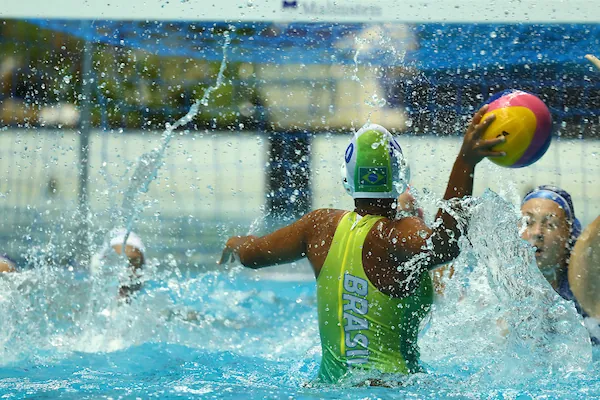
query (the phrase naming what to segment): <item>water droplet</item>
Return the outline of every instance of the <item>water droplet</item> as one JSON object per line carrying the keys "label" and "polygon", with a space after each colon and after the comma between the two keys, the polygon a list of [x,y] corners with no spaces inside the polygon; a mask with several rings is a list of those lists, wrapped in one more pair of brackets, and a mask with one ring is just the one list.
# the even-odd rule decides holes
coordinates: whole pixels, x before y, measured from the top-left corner
{"label": "water droplet", "polygon": [[387,102],[385,98],[381,98],[377,95],[375,94],[373,95],[372,95],[370,99],[366,100],[365,99],[365,104],[370,105],[368,106],[380,108],[387,106]]}

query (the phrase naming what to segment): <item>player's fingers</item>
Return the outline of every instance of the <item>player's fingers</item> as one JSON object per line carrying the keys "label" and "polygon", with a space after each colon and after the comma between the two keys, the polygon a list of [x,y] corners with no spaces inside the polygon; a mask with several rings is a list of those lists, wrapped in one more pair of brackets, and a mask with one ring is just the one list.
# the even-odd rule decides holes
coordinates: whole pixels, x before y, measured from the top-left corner
{"label": "player's fingers", "polygon": [[475,127],[477,125],[480,123],[481,119],[486,112],[487,112],[488,106],[486,103],[484,106],[483,106],[475,113],[471,122],[471,126]]}
{"label": "player's fingers", "polygon": [[506,156],[506,153],[504,152],[492,151],[485,151],[481,154],[485,157],[490,157],[494,158],[497,157],[501,157]]}
{"label": "player's fingers", "polygon": [[227,263],[231,261],[232,255],[232,250],[229,248],[225,248],[222,253],[220,260],[219,259],[218,264],[222,265]]}
{"label": "player's fingers", "polygon": [[600,58],[599,60],[596,56],[589,54],[584,57],[591,62],[596,68],[600,69]]}
{"label": "player's fingers", "polygon": [[503,136],[497,138],[488,140],[484,140],[479,143],[481,149],[489,149],[499,144],[506,142],[506,138]]}
{"label": "player's fingers", "polygon": [[481,137],[487,128],[495,119],[496,118],[494,114],[491,114],[478,124],[474,127],[474,138],[477,139]]}

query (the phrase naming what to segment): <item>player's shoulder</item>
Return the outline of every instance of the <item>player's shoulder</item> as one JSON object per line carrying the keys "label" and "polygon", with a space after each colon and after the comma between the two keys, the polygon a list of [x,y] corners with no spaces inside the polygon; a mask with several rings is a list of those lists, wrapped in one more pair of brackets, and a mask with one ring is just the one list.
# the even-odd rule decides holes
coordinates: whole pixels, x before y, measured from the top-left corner
{"label": "player's shoulder", "polygon": [[347,211],[338,209],[328,208],[321,208],[312,211],[306,214],[302,219],[307,222],[320,225],[339,221],[342,216],[347,213]]}
{"label": "player's shoulder", "polygon": [[423,219],[419,217],[413,216],[407,216],[409,217],[398,218],[400,219],[388,220],[388,225],[393,228],[399,231],[409,231],[418,230],[429,229]]}
{"label": "player's shoulder", "polygon": [[412,216],[393,220],[385,219],[380,220],[381,226],[376,225],[371,237],[380,239],[382,245],[387,245],[392,250],[396,251],[413,253],[422,247],[427,239],[431,234],[431,230],[421,218]]}

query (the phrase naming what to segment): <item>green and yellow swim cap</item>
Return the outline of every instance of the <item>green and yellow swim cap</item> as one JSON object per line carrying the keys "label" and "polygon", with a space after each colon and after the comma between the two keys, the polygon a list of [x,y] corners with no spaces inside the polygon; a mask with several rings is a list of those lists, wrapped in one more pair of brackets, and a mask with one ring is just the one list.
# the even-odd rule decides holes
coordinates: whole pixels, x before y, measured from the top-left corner
{"label": "green and yellow swim cap", "polygon": [[346,149],[344,160],[342,164],[342,181],[347,192],[354,198],[396,198],[407,189],[410,178],[410,168],[406,162],[400,146],[389,131],[377,124],[367,124],[355,133],[350,143]]}

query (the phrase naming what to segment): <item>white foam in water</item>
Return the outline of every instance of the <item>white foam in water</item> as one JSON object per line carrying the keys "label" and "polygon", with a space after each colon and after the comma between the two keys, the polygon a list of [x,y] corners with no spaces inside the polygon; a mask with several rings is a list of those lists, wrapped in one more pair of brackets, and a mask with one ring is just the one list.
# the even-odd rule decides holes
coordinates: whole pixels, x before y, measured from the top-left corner
{"label": "white foam in water", "polygon": [[430,328],[421,339],[421,348],[424,361],[434,363],[464,364],[467,368],[475,366],[479,377],[495,382],[530,379],[551,372],[563,374],[585,370],[592,361],[591,345],[588,334],[573,304],[562,299],[547,282],[537,267],[532,249],[526,242],[520,239],[517,226],[519,210],[488,189],[469,209],[470,223],[466,237],[461,238],[461,255],[455,262],[455,276],[446,282],[445,296],[435,305]]}

